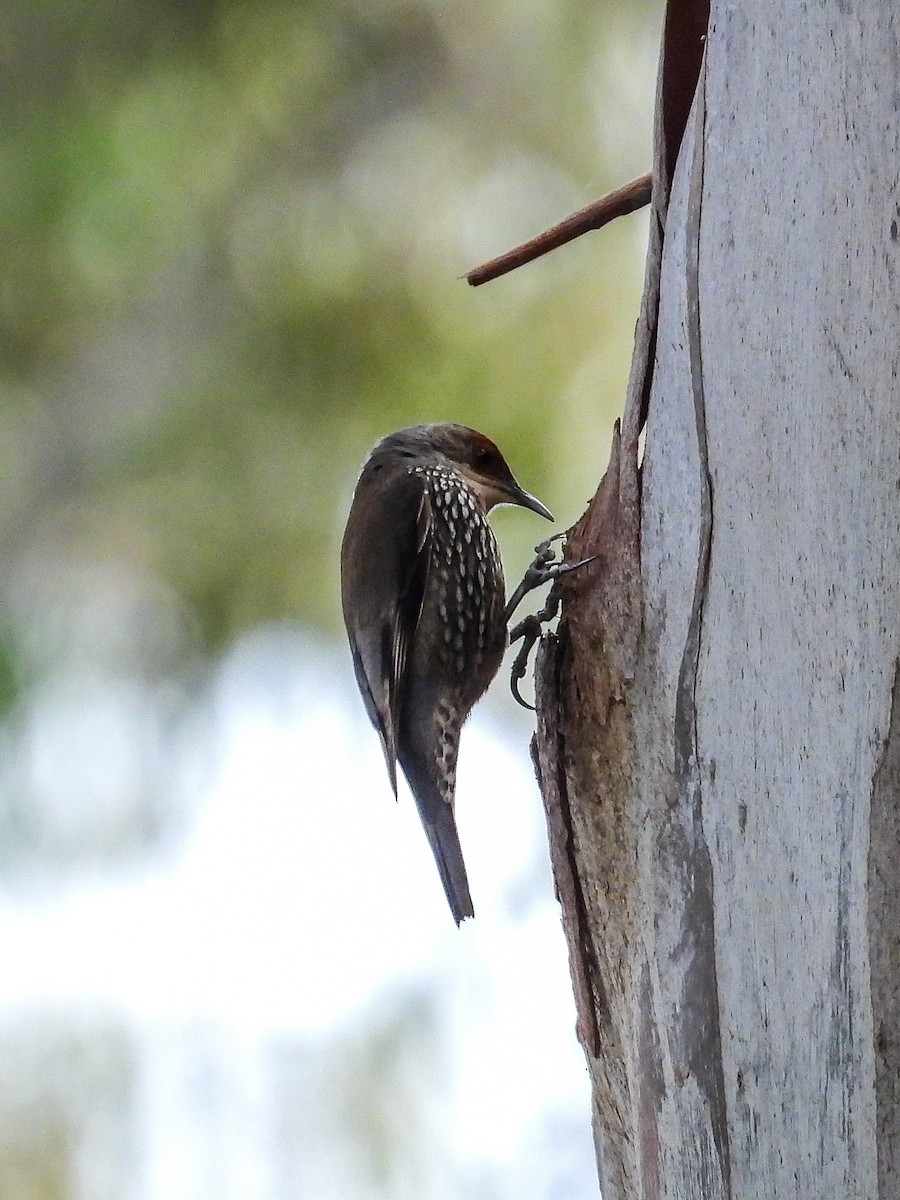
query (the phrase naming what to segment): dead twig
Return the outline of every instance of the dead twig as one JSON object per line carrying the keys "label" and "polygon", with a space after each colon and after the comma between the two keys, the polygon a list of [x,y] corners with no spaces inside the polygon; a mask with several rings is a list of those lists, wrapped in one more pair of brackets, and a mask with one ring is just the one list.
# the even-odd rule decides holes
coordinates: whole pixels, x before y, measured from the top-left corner
{"label": "dead twig", "polygon": [[573,240],[589,231],[601,228],[613,220],[646,206],[651,199],[652,173],[646,173],[587,206],[528,241],[466,273],[464,277],[471,286],[479,286],[503,275]]}

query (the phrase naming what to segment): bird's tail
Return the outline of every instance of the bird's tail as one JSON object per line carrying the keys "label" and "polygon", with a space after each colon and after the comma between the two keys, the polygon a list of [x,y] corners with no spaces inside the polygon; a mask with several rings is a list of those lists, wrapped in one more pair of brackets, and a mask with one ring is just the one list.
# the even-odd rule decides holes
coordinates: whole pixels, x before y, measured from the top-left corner
{"label": "bird's tail", "polygon": [[465,918],[475,916],[456,825],[452,800],[452,790],[448,795],[445,781],[438,777],[430,756],[410,753],[408,747],[406,754],[401,750],[400,758],[436,863],[447,900],[457,926]]}
{"label": "bird's tail", "polygon": [[448,903],[457,926],[467,917],[474,917],[474,910],[470,894],[467,876],[452,806],[441,798],[428,815],[420,808],[421,817],[441,879]]}

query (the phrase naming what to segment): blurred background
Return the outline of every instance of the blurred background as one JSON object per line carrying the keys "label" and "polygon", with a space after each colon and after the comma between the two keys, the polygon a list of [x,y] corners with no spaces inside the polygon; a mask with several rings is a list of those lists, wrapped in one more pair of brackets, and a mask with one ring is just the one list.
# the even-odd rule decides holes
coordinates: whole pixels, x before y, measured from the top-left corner
{"label": "blurred background", "polygon": [[[518,478],[567,525],[579,516],[605,467],[610,427],[622,404],[643,271],[646,221],[634,216],[476,292],[459,275],[648,168],[660,5],[649,0],[140,0],[3,0],[0,28],[0,1200],[525,1200],[596,1196],[587,1086],[528,744],[532,722],[508,699],[505,670],[463,735],[457,806],[478,918],[455,930],[407,791],[393,803],[377,742],[361,710],[340,625],[337,561],[342,527],[360,461],[377,436],[413,421],[453,419],[479,427],[500,444]],[[494,519],[510,577],[518,578],[547,527],[530,513],[505,509]]]}

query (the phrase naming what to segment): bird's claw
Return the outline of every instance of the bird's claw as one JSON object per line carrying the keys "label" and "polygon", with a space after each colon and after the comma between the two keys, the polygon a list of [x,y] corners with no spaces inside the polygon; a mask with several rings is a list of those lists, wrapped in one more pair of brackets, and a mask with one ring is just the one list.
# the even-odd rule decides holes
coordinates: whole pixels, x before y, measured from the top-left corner
{"label": "bird's claw", "polygon": [[[521,706],[534,712],[534,707],[522,698],[518,685],[524,677],[531,652],[543,633],[543,625],[556,617],[561,600],[558,590],[554,585],[544,606],[534,614],[525,617],[509,631],[509,644],[522,640],[511,669],[510,684],[512,695]],[[560,532],[536,546],[536,557],[513,594],[505,610],[505,619],[508,623],[514,611],[529,592],[549,582],[555,583],[559,578],[594,561],[598,556],[592,556],[573,563],[554,561],[553,543],[566,535]]]}
{"label": "bird's claw", "polygon": [[513,593],[505,609],[504,620],[508,624],[515,610],[528,593],[594,561],[597,556],[592,556],[573,563],[554,560],[553,543],[565,537],[565,531],[556,534],[535,546],[536,556]]}
{"label": "bird's claw", "polygon": [[[521,706],[531,711],[535,711],[535,706],[526,701],[522,696],[519,689],[520,681],[524,678],[532,649],[542,635],[542,619],[550,620],[556,611],[544,617],[546,606],[539,613],[528,616],[518,623],[510,633],[510,644],[521,639],[522,643],[513,662],[510,678],[510,686],[513,697]],[[559,606],[555,601],[554,610]]]}
{"label": "bird's claw", "polygon": [[535,546],[536,556],[510,598],[504,613],[504,620],[508,624],[515,610],[527,594],[552,578],[552,567],[563,565],[562,563],[553,564],[555,552],[552,544],[564,537],[564,533],[558,533]]}

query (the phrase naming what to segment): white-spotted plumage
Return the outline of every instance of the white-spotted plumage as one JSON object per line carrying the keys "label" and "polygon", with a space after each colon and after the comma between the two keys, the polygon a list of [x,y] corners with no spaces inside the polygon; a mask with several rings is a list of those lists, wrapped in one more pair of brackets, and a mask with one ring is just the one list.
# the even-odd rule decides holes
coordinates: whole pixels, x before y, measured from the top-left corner
{"label": "white-spotted plumage", "polygon": [[440,789],[443,799],[452,806],[454,797],[456,777],[456,767],[461,727],[460,713],[450,702],[445,700],[438,703],[435,714],[438,754],[441,765]]}
{"label": "white-spotted plumage", "polygon": [[[460,472],[442,464],[415,465],[410,470],[423,479],[431,505],[431,536],[432,546],[430,568],[439,595],[438,614],[444,626],[444,662],[451,674],[462,675],[469,667],[478,668],[487,652],[494,653],[496,646],[487,644],[489,632],[495,632],[504,600],[503,575],[497,542],[483,509],[470,484]],[[451,638],[447,637],[447,621],[456,625],[458,632]],[[471,663],[466,653],[467,644],[473,655]]]}

